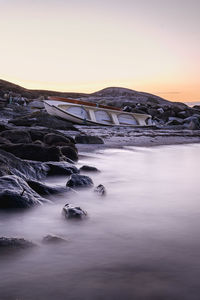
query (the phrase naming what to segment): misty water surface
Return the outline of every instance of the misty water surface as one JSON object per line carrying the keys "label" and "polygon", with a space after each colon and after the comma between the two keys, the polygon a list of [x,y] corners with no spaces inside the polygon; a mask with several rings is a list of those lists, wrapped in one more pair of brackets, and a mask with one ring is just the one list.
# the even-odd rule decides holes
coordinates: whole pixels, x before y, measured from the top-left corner
{"label": "misty water surface", "polygon": [[[86,164],[95,166],[101,170],[100,174],[90,174],[95,185],[104,184],[107,190],[107,197],[99,197],[91,190],[82,191],[74,194],[65,194],[52,197],[54,205],[46,205],[21,213],[8,214],[0,213],[0,220],[1,236],[16,236],[23,237],[38,243],[39,247],[24,253],[0,258],[0,300],[46,300],[80,299],[87,300],[142,299],[186,299],[192,300],[200,299],[200,241],[199,237],[200,219],[200,145],[181,145],[149,148],[129,147],[122,149],[103,150],[97,153],[91,153],[90,157],[82,157],[78,165]],[[67,202],[79,206],[88,212],[88,218],[82,221],[64,220],[61,215],[62,208]],[[47,234],[59,235],[69,241],[64,245],[42,245],[41,240]],[[68,179],[64,177],[57,177],[47,181],[52,184],[64,185]]]}

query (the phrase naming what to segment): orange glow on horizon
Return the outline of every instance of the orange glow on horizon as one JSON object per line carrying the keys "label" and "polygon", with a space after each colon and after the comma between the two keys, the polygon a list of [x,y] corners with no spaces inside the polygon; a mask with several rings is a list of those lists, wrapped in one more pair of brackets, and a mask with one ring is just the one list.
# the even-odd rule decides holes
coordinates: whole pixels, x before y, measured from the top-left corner
{"label": "orange glow on horizon", "polygon": [[15,83],[31,89],[43,89],[68,92],[76,92],[91,93],[113,85],[154,94],[172,101],[191,102],[200,101],[200,1],[194,0],[171,0],[167,1],[155,0],[106,0],[98,1],[94,0],[74,1],[54,0],[38,1],[17,0],[13,1],[0,1],[0,20],[1,36],[0,53],[1,79]]}
{"label": "orange glow on horizon", "polygon": [[150,84],[150,83],[143,84],[138,82],[135,84],[126,80],[117,81],[98,82],[100,83],[94,81],[89,83],[90,82],[77,83],[79,84],[72,83],[66,84],[68,83],[61,83],[45,82],[33,81],[19,80],[16,78],[5,78],[5,77],[1,79],[3,79],[28,89],[44,90],[48,90],[62,92],[70,92],[87,93],[89,94],[100,90],[109,87],[121,87],[130,89],[142,92],[150,93],[170,101],[187,102],[200,102],[200,93],[199,89],[195,89],[196,85],[191,85],[187,87],[179,85],[165,85],[161,83],[159,84],[154,83]]}

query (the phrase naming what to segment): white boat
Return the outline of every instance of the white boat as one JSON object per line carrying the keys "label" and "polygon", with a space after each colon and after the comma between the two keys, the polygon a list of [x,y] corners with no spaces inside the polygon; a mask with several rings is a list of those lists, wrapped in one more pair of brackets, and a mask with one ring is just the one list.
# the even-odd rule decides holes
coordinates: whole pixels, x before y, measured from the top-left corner
{"label": "white boat", "polygon": [[66,120],[76,124],[87,125],[96,125],[119,126],[145,126],[152,125],[151,120],[151,116],[146,114],[135,113],[131,113],[123,111],[117,108],[101,105],[96,104],[79,100],[63,98],[64,97],[49,97],[48,100],[44,100],[44,105],[46,110],[49,114]]}

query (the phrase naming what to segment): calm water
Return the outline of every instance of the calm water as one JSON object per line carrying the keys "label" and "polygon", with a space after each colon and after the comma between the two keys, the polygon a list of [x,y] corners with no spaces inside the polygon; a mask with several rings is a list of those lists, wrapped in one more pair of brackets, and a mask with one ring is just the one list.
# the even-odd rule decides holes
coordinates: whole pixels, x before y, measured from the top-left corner
{"label": "calm water", "polygon": [[[39,244],[38,248],[16,256],[0,259],[0,300],[43,300],[47,299],[54,300],[74,299],[79,300],[154,299],[185,299],[189,300],[200,299],[200,240],[199,236],[200,218],[200,145],[191,145],[167,146],[148,148],[128,147],[122,150],[116,149],[92,153],[90,158],[85,157],[80,160],[80,165],[87,164],[96,166],[102,171],[99,175],[91,175],[95,184],[104,184],[108,192],[105,198],[98,197],[90,190],[71,195],[67,194],[53,197],[54,205],[46,205],[24,213],[7,215],[1,213],[0,217],[1,235],[25,237]],[[69,203],[77,205],[88,211],[89,217],[83,221],[64,220],[61,216],[61,210],[65,203]],[[41,245],[41,238],[48,234],[56,234],[68,240],[67,245]],[[53,178],[49,183],[62,185],[66,183],[67,178]]]}

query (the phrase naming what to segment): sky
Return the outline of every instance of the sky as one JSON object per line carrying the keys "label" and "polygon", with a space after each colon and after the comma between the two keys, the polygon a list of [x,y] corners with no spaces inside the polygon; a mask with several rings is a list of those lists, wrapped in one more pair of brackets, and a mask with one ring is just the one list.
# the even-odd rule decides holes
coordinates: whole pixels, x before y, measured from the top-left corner
{"label": "sky", "polygon": [[23,86],[27,88],[82,92],[90,93],[111,86],[124,87],[139,91],[149,92],[173,101],[200,101],[200,0],[70,0],[0,0],[0,78]]}

